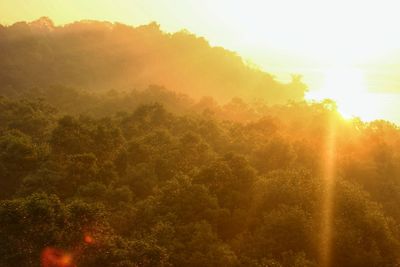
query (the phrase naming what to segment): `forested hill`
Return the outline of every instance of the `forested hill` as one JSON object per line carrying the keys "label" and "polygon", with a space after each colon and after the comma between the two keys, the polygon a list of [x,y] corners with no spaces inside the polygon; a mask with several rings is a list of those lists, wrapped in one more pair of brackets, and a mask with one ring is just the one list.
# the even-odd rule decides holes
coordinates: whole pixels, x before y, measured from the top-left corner
{"label": "forested hill", "polygon": [[248,99],[262,99],[270,103],[285,103],[292,100],[302,100],[306,88],[296,76],[290,84],[283,84],[276,81],[272,75],[246,65],[241,57],[234,53],[220,47],[211,47],[207,41],[186,31],[169,34],[162,32],[156,23],[137,27],[131,27],[124,24],[93,21],[83,21],[56,27],[48,17],[31,22],[19,22],[9,26],[0,26],[0,85],[16,88],[44,87],[57,84],[88,89],[111,89],[122,90],[147,88],[151,84],[161,85],[173,90],[195,96],[212,96],[219,100],[225,100],[237,97]]}
{"label": "forested hill", "polygon": [[[400,178],[399,154],[400,132],[396,126],[382,121],[367,123],[343,120],[336,112],[332,103],[311,104],[301,103],[278,106],[251,106],[238,100],[224,106],[195,103],[186,97],[158,88],[124,94],[91,94],[57,86],[49,91],[21,91],[18,98],[0,97],[0,266],[15,267],[47,267],[51,266],[78,267],[187,267],[319,267],[320,243],[326,238],[320,228],[325,209],[322,204],[326,191],[321,170],[325,167],[326,139],[332,124],[336,129],[336,148],[332,223],[332,266],[353,267],[398,266],[400,246]],[[54,259],[54,255],[67,255],[68,264],[39,264]],[[170,112],[171,108],[189,111],[184,115]],[[230,118],[247,118],[247,122],[237,122]],[[37,100],[26,100],[36,94],[41,97]]]}
{"label": "forested hill", "polygon": [[[346,120],[339,115],[334,102],[311,103],[302,101],[270,105],[261,101],[249,103],[245,99],[258,94],[275,103],[302,99],[304,88],[298,78],[290,85],[279,84],[268,74],[247,67],[237,55],[220,48],[211,48],[205,41],[187,33],[163,34],[155,24],[134,28],[118,24],[82,22],[56,28],[47,18],[33,23],[18,23],[0,30],[0,267],[292,267],[324,267],[325,248],[329,249],[329,267],[394,267],[400,264],[400,128],[384,120],[365,123],[358,119]],[[210,97],[198,99],[190,97],[209,94],[221,99],[238,95],[224,106]],[[170,87],[146,86],[151,83]]]}

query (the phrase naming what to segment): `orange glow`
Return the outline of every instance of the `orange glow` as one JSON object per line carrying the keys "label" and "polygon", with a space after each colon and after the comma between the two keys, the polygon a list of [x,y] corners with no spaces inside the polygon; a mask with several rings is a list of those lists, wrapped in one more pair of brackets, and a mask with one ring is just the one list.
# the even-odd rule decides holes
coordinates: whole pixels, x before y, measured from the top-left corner
{"label": "orange glow", "polygon": [[76,267],[76,266],[73,262],[73,258],[71,254],[59,249],[48,247],[43,250],[41,257],[41,266],[44,267]]}
{"label": "orange glow", "polygon": [[[176,0],[172,6],[168,1],[150,0],[145,1],[133,0],[116,0],[112,1],[96,0],[83,1],[75,0],[64,1],[60,0],[43,1],[10,0],[2,0],[0,4],[0,24],[11,24],[20,20],[34,20],[44,15],[50,17],[58,24],[65,24],[76,20],[87,19],[117,21],[133,25],[145,24],[156,20],[166,32],[173,32],[185,29],[204,37],[213,45],[224,47],[237,52],[245,58],[277,76],[288,77],[291,72],[303,74],[311,91],[324,90],[323,97],[330,97],[337,102],[341,112],[347,116],[357,116],[365,120],[382,119],[400,120],[396,108],[400,102],[400,97],[385,96],[366,93],[359,94],[359,73],[331,73],[330,68],[338,65],[343,71],[354,68],[360,68],[367,81],[361,86],[383,93],[399,90],[395,84],[399,83],[396,55],[400,45],[399,30],[394,25],[399,25],[398,1],[390,0],[372,1],[352,0],[322,1],[316,0],[294,1],[289,0],[273,1],[230,1],[226,0],[216,1],[209,0],[199,1]],[[150,78],[152,84],[162,84],[171,89],[193,88],[194,94],[204,88],[211,88],[204,95],[216,95],[213,89],[201,79],[197,80],[190,76],[186,77],[192,83],[184,85],[181,77],[175,77],[169,66],[163,67],[162,62],[174,62],[169,58],[163,59],[155,58],[161,67],[153,69],[150,73],[157,73],[157,77],[150,77],[148,72],[141,73],[144,84]],[[228,91],[235,91],[235,87],[228,85],[239,83],[228,77],[222,80],[230,81],[220,85]],[[204,54],[196,55],[193,49],[182,49],[181,53],[190,50],[194,57],[188,58],[189,62],[205,56]],[[381,73],[377,75],[369,72],[369,65],[379,63],[375,68]],[[217,66],[221,61],[208,63],[208,66]],[[252,84],[248,82],[243,85],[252,88]],[[328,79],[328,85],[320,81]],[[352,100],[357,95],[357,104]],[[260,95],[251,95],[252,98]]]}
{"label": "orange glow", "polygon": [[336,138],[336,131],[335,118],[331,117],[328,123],[326,140],[325,147],[325,154],[323,158],[323,163],[324,168],[322,172],[323,180],[324,194],[322,198],[321,225],[321,230],[320,234],[321,238],[320,243],[320,267],[331,267],[331,251],[332,245],[333,223],[334,197],[335,176]]}
{"label": "orange glow", "polygon": [[94,240],[92,236],[87,234],[85,235],[84,236],[84,242],[87,244],[93,244],[94,242]]}

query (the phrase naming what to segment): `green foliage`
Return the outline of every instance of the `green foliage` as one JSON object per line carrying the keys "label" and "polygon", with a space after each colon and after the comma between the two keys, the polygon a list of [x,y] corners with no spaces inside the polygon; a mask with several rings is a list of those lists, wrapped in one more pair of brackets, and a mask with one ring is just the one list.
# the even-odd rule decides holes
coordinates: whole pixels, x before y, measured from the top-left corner
{"label": "green foliage", "polygon": [[8,130],[17,130],[32,137],[32,138],[40,140],[47,136],[48,132],[54,121],[55,109],[40,100],[33,101],[23,100],[14,101],[6,98],[0,95],[0,132],[3,133]]}
{"label": "green foliage", "polygon": [[0,176],[0,185],[2,189],[0,196],[6,196],[15,191],[18,187],[23,177],[36,169],[39,162],[39,152],[37,147],[32,142],[30,137],[16,130],[6,133],[0,137],[0,166],[1,171]]}
{"label": "green foliage", "polygon": [[[346,121],[339,116],[332,102],[314,103],[297,102],[285,105],[269,106],[260,102],[250,105],[238,98],[222,106],[210,98],[197,101],[154,85],[143,91],[117,92],[90,92],[63,86],[40,87],[36,89],[11,89],[0,82],[0,91],[11,97],[0,97],[0,266],[40,266],[41,252],[48,247],[68,252],[76,266],[86,267],[103,266],[108,267],[158,266],[313,267],[320,266],[323,217],[325,213],[323,202],[328,193],[326,172],[330,164],[326,156],[326,137],[332,124],[336,127],[334,169],[328,176],[332,195],[331,242],[331,266],[353,267],[398,265],[400,212],[398,208],[400,201],[400,154],[396,149],[400,143],[400,131],[397,126],[383,121],[364,123],[359,120]],[[148,34],[146,43],[137,53],[147,51],[152,42],[184,40],[222,55],[223,60],[237,64],[237,59],[225,51],[211,49],[206,42],[184,33],[168,36],[161,34],[156,24],[135,29],[120,25],[110,25],[112,33],[101,24],[89,23],[71,25],[58,29],[61,40],[70,42],[72,51],[64,51],[63,59],[69,59],[85,41],[96,47],[92,41],[105,36],[133,31],[141,37]],[[17,31],[16,36],[25,36],[30,45],[39,45],[30,25],[20,24],[6,29],[8,37],[12,39],[11,32]],[[66,61],[70,76],[86,85],[88,79],[73,62]],[[5,77],[0,70],[0,80],[15,83],[14,72]],[[84,40],[65,37],[76,30]],[[99,67],[90,79],[107,72]],[[35,55],[25,55],[28,65],[34,62]],[[44,98],[36,101],[21,100],[37,96]],[[293,83],[299,85],[298,77],[294,77]],[[125,58],[117,54],[119,61]]]}
{"label": "green foliage", "polygon": [[[317,105],[282,107],[275,109],[266,109],[260,119],[246,123],[221,120],[208,114],[174,115],[157,103],[140,107],[130,114],[118,114],[114,117],[98,118],[83,116],[59,115],[59,122],[29,131],[12,123],[18,112],[9,118],[0,138],[0,164],[3,201],[0,202],[0,241],[1,265],[12,266],[38,266],[41,252],[47,247],[55,247],[70,251],[80,250],[79,255],[74,255],[74,261],[80,266],[267,266],[291,267],[318,266],[321,214],[321,203],[325,190],[320,174],[324,162],[318,160],[324,152],[319,148],[324,141],[313,133],[326,121],[326,114],[293,135],[291,128],[292,119],[288,114],[307,116],[332,112]],[[399,199],[393,190],[381,195],[382,189],[399,186],[397,160],[399,156],[392,148],[396,140],[400,140],[400,134],[394,126],[376,122],[370,125],[350,124],[338,119],[336,123],[342,128],[338,140],[337,173],[342,175],[335,185],[332,250],[332,263],[336,266],[389,266],[396,261],[399,247],[398,230],[398,213],[390,208]],[[49,108],[47,113],[41,114],[45,121],[54,121],[55,113]],[[7,109],[14,110],[19,101],[7,100]],[[96,241],[87,245],[82,240],[87,233]],[[286,117],[272,117],[284,113]]]}
{"label": "green foliage", "polygon": [[104,217],[98,207],[76,202],[67,205],[61,202],[57,196],[53,195],[38,194],[34,194],[26,198],[1,201],[0,204],[0,245],[1,255],[0,262],[2,266],[39,266],[39,262],[41,251],[47,247],[55,247],[66,248],[78,245],[81,241],[83,237],[83,231],[90,231],[95,228],[98,231],[106,226],[103,220]]}

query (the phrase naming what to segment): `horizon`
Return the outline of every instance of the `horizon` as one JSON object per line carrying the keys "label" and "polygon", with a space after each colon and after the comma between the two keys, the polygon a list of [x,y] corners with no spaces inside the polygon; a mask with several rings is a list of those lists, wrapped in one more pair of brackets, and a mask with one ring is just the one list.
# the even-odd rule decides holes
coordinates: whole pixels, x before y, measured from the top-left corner
{"label": "horizon", "polygon": [[400,140],[400,27],[399,4],[393,0],[265,0],[114,0],[0,0],[0,266],[61,267],[222,267],[367,267],[400,266]]}
{"label": "horizon", "polygon": [[[308,91],[305,96],[306,101],[321,101],[325,99],[333,99],[337,104],[340,112],[346,118],[355,118],[360,117],[363,121],[383,120],[387,120],[400,125],[400,115],[396,112],[396,108],[400,103],[400,95],[395,89],[389,89],[381,91],[375,89],[380,86],[379,80],[368,80],[367,72],[362,70],[362,68],[349,65],[344,67],[339,65],[325,67],[321,67],[317,62],[315,66],[307,67],[307,66],[291,68],[289,63],[289,67],[281,67],[282,63],[272,64],[268,67],[259,64],[251,58],[248,58],[239,51],[234,50],[229,47],[221,46],[223,48],[236,53],[243,59],[245,64],[259,69],[275,76],[278,81],[285,82],[289,82],[291,74],[300,74],[308,87]],[[75,21],[64,21],[64,23],[59,23],[50,16],[42,16],[31,20],[22,20],[11,22],[2,25],[6,26],[14,24],[18,22],[32,22],[40,19],[44,17],[48,18],[53,22],[55,26],[64,26],[75,22],[84,21],[93,21],[117,23],[121,23],[130,26],[136,27],[149,24],[155,22],[159,25],[161,30],[166,33],[172,33],[187,30],[198,37],[204,37],[211,46],[220,46],[203,36],[184,28],[174,31],[167,31],[159,21],[149,21],[144,24],[130,24],[119,21],[110,21],[91,19],[82,19]],[[392,80],[384,80],[388,83],[394,83],[393,88],[395,88],[398,81],[400,89],[400,78],[395,78],[395,70],[390,76]],[[376,72],[383,77],[389,74],[384,71],[377,71],[372,68],[368,70],[370,72]],[[354,97],[363,102],[361,110],[359,105],[354,105]],[[280,57],[275,57],[278,62]],[[347,90],[352,85],[350,92]],[[357,91],[362,95],[356,95]]]}

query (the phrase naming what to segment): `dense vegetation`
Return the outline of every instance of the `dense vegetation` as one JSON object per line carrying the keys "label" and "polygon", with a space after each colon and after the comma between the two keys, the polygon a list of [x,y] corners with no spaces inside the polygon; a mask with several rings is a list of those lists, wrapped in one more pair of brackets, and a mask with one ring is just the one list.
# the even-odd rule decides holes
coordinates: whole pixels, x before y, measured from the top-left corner
{"label": "dense vegetation", "polygon": [[293,81],[287,85],[277,82],[272,75],[246,65],[237,54],[219,47],[211,47],[206,40],[184,31],[171,34],[163,33],[156,23],[142,26],[136,28],[117,23],[113,24],[104,22],[88,21],[77,22],[63,26],[55,26],[47,17],[30,23],[19,22],[7,27],[0,26],[0,84],[14,88],[29,88],[33,86],[50,86],[55,84],[95,90],[106,89],[125,90],[135,88],[144,89],[150,84],[162,85],[172,90],[190,94],[195,97],[210,96],[226,101],[233,97],[239,97],[247,99],[261,98],[272,103],[284,103],[288,100],[301,100],[305,91],[305,87],[297,76],[293,76]]}
{"label": "dense vegetation", "polygon": [[[59,76],[34,76],[45,84],[26,75],[13,73],[9,67],[1,69],[3,79],[0,85],[0,153],[0,265],[9,267],[40,266],[43,253],[53,249],[69,253],[71,260],[59,265],[84,267],[183,266],[303,267],[320,266],[324,198],[327,192],[325,177],[327,144],[333,138],[335,142],[333,186],[332,247],[331,266],[397,266],[399,262],[400,240],[400,212],[397,208],[400,203],[400,131],[397,126],[385,121],[366,123],[359,120],[345,120],[337,113],[334,102],[308,103],[302,101],[272,106],[261,102],[251,103],[235,98],[223,106],[209,97],[198,100],[154,85],[144,90],[117,91],[75,90],[68,81],[74,81],[68,74],[61,80],[67,86],[51,85]],[[4,82],[5,74],[23,81],[19,84]],[[81,64],[81,59],[74,58],[57,66]],[[85,70],[72,69],[90,82]],[[28,52],[30,45],[19,49]],[[3,36],[9,29],[1,29]],[[45,71],[40,68],[31,71]]]}

